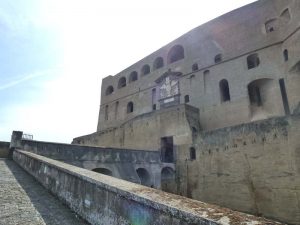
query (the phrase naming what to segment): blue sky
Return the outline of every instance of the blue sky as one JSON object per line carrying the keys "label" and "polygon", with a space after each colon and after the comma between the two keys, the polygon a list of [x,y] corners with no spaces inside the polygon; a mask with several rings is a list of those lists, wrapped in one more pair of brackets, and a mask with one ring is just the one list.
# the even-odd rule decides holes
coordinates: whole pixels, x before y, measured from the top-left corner
{"label": "blue sky", "polygon": [[100,98],[101,79],[106,76],[115,74],[193,28],[209,20],[252,1],[248,0],[207,1],[191,0],[184,1],[168,0],[163,1],[159,0],[146,1],[140,0],[129,0],[125,1],[117,0],[104,1],[92,0],[0,0],[0,140],[9,141],[12,130],[20,130],[34,135],[34,139],[70,143],[73,137],[88,134],[96,131]]}

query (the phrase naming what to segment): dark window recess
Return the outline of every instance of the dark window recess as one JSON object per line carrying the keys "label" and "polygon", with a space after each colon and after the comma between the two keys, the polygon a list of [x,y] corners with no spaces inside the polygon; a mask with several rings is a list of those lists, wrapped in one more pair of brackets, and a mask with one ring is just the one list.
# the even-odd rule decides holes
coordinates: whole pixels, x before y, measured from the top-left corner
{"label": "dark window recess", "polygon": [[150,66],[148,65],[144,65],[142,68],[142,72],[141,70],[142,74],[142,75],[146,75],[150,73]]}
{"label": "dark window recess", "polygon": [[248,69],[252,69],[259,66],[260,62],[259,58],[257,53],[253,54],[252,54],[247,57],[247,63]]}
{"label": "dark window recess", "polygon": [[171,163],[175,162],[174,161],[174,150],[173,141],[173,137],[165,137],[161,138],[161,158],[162,162]]}
{"label": "dark window recess", "polygon": [[127,105],[127,113],[132,113],[134,109],[134,106],[132,102],[129,102]]}
{"label": "dark window recess", "polygon": [[222,54],[217,54],[219,55],[216,55],[214,59],[215,63],[220,63],[222,60]]}
{"label": "dark window recess", "polygon": [[221,98],[221,102],[231,101],[230,100],[230,94],[228,81],[225,79],[224,79],[220,81],[219,85]]}
{"label": "dark window recess", "polygon": [[286,48],[283,52],[284,60],[285,62],[288,61],[289,57],[288,51]]}
{"label": "dark window recess", "polygon": [[184,58],[184,48],[180,45],[176,45],[172,47],[168,54],[167,60],[168,64],[174,63],[175,62]]}
{"label": "dark window recess", "polygon": [[284,79],[280,79],[279,81],[281,93],[283,102],[283,104],[285,112],[286,115],[290,115],[290,110],[289,106],[288,99],[285,86],[285,82]]}
{"label": "dark window recess", "polygon": [[153,110],[156,110],[156,104],[153,104],[152,107]]}
{"label": "dark window recess", "polygon": [[185,95],[184,97],[184,101],[185,103],[189,103],[190,99],[189,100],[189,95]]}
{"label": "dark window recess", "polygon": [[191,147],[190,150],[190,160],[195,160],[196,158],[196,151],[194,147]]}
{"label": "dark window recess", "polygon": [[129,79],[129,83],[133,82],[137,80],[138,80],[138,73],[135,71],[134,71],[130,74]]}
{"label": "dark window recess", "polygon": [[119,80],[118,84],[118,88],[121,88],[126,86],[126,78],[125,77],[121,77]]}
{"label": "dark window recess", "polygon": [[198,64],[196,63],[192,65],[192,71],[196,71],[200,68],[198,68]]}
{"label": "dark window recess", "polygon": [[162,57],[157,57],[159,58],[156,58],[153,64],[153,70],[155,70],[163,67],[164,66],[164,62]]}
{"label": "dark window recess", "polygon": [[251,105],[255,105],[260,107],[261,105],[262,107],[263,103],[261,95],[260,88],[258,86],[254,85],[248,85],[248,91],[250,102]]}
{"label": "dark window recess", "polygon": [[108,95],[112,94],[114,90],[113,86],[109,86],[106,90],[106,95]]}

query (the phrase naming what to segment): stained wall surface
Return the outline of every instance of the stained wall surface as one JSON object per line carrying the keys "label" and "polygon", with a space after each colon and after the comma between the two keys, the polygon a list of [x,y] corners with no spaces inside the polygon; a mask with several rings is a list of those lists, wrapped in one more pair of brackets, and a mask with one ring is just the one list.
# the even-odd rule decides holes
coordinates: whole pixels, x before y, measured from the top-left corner
{"label": "stained wall surface", "polygon": [[[159,111],[159,90],[155,81],[168,70],[182,72],[179,83],[180,89],[180,102],[184,104],[184,96],[189,95],[189,104],[200,110],[199,118],[203,129],[210,130],[273,117],[285,115],[279,79],[284,80],[290,112],[298,109],[300,93],[298,86],[300,85],[299,77],[300,53],[299,40],[300,2],[291,0],[261,0],[228,13],[192,30],[114,76],[109,76],[103,79],[101,91],[101,104],[99,114],[98,131],[102,131],[108,128],[116,127],[137,116],[153,111],[153,104]],[[248,87],[252,82],[260,82],[259,88],[261,93],[262,107],[256,108],[251,104]],[[222,79],[228,80],[230,101],[222,102],[219,84]],[[172,63],[168,62],[172,56],[171,52],[179,46],[183,48],[183,57]],[[165,64],[160,68],[154,69],[155,60],[161,56]],[[149,64],[150,74],[143,75],[142,67]],[[134,106],[133,112],[127,113],[127,105],[131,101]],[[121,78],[126,78],[126,87],[118,87]],[[130,77],[134,70],[137,74],[137,80],[130,82]],[[258,56],[258,61],[250,58],[254,55]],[[109,87],[113,87],[113,93],[107,92]],[[153,89],[155,89],[155,96],[153,99]],[[219,60],[215,60],[219,54]]]}
{"label": "stained wall surface", "polygon": [[[139,183],[157,188],[161,188],[161,170],[166,167],[174,170],[174,163],[162,163],[160,159],[160,155],[158,151],[136,150],[109,148],[92,147],[48,142],[37,141],[33,140],[17,139],[13,137],[22,137],[22,135],[18,135],[20,131],[13,132],[12,136],[11,149],[22,149],[26,151],[31,152],[83,168],[105,174],[132,182]],[[138,173],[139,169],[145,172],[142,174]]]}
{"label": "stained wall surface", "polygon": [[93,225],[107,225],[150,224],[154,225],[169,224],[194,225],[215,225],[219,224],[223,225],[252,224],[262,225],[273,224],[282,224],[271,221],[211,205],[142,186],[90,171],[31,153],[23,151],[15,150],[13,156],[15,162],[16,162],[60,199],[74,211]]}
{"label": "stained wall surface", "polygon": [[[109,146],[134,149],[162,150],[161,139],[171,136],[174,140],[176,172],[176,184],[173,191],[179,194],[243,211],[266,216],[294,224],[300,224],[299,213],[299,171],[297,167],[300,142],[299,132],[300,92],[300,1],[292,0],[260,0],[226,14],[198,27],[187,33],[117,74],[102,79],[101,100],[97,132],[73,139],[73,143],[84,145]],[[173,97],[175,105],[168,107],[161,103],[166,100],[161,95],[162,91],[171,93],[173,87],[171,78],[174,73],[178,74],[178,89]],[[158,82],[167,76],[165,85]],[[150,72],[146,74],[144,68],[150,66]],[[162,62],[161,67],[157,68],[159,58]]]}
{"label": "stained wall surface", "polygon": [[75,137],[72,143],[76,144],[98,146],[106,146],[118,148],[124,148],[125,146],[129,149],[145,149],[157,151],[161,148],[161,138],[172,136],[174,137],[174,145],[180,145],[184,143],[192,143],[192,127],[195,127],[195,129],[200,130],[200,125],[198,120],[199,116],[199,110],[189,105],[182,104],[176,106],[138,116],[118,127],[106,130],[102,132],[97,132],[93,134],[76,138]]}
{"label": "stained wall surface", "polygon": [[180,146],[177,162],[177,170],[181,179],[181,186],[179,186],[179,190],[191,198],[224,206],[234,209],[264,216],[286,222],[292,224],[300,224],[300,147],[300,116],[276,118],[264,121],[251,123],[202,133],[193,146],[196,150],[196,159],[191,160],[188,146]]}

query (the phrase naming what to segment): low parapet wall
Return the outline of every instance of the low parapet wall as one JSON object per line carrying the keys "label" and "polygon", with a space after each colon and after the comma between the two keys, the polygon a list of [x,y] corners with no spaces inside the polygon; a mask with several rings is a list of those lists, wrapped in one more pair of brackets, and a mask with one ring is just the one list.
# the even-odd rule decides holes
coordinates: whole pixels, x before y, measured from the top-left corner
{"label": "low parapet wall", "polygon": [[251,224],[260,225],[281,224],[260,218],[211,205],[179,196],[163,192],[158,190],[135,184],[115,178],[100,174],[54,160],[28,152],[19,150],[15,150],[13,156],[14,161],[15,161],[54,194],[67,204],[71,209],[92,224],[103,225],[159,225],[163,224],[198,225],[212,225],[221,224],[226,225]]}
{"label": "low parapet wall", "polygon": [[[50,158],[52,159],[61,161],[72,165],[90,170],[106,172],[105,174],[110,174],[115,177],[126,180],[131,182],[140,183],[157,188],[161,188],[161,171],[165,168],[170,168],[174,170],[174,164],[168,163],[162,163],[160,159],[160,151],[120,149],[116,148],[101,147],[85,146],[50,142],[22,139],[23,131],[14,131],[12,135],[12,139],[10,145],[11,149],[20,149]],[[140,170],[146,173],[143,174],[137,172]]]}

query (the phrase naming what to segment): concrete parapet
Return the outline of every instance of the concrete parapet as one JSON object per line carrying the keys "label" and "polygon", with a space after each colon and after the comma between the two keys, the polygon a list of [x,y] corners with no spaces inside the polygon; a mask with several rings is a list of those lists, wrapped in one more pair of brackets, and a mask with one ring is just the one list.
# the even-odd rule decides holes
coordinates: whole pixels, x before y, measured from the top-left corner
{"label": "concrete parapet", "polygon": [[82,217],[92,224],[103,225],[119,225],[135,224],[144,225],[149,224],[153,225],[164,224],[196,225],[197,224],[205,225],[228,224],[254,224],[259,225],[274,224],[282,224],[279,223],[237,212],[227,209],[167,193],[104,175],[95,173],[81,168],[70,165],[32,153],[19,150],[15,150],[13,157],[16,162],[39,181],[49,190],[63,201],[73,210]]}

